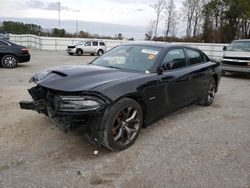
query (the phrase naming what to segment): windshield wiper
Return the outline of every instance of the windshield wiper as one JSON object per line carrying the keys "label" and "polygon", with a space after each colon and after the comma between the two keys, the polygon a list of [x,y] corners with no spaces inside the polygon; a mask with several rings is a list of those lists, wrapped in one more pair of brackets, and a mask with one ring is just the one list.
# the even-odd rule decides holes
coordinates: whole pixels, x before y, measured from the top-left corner
{"label": "windshield wiper", "polygon": [[107,65],[99,65],[102,66],[112,68],[118,69],[122,69],[123,68],[113,66]]}

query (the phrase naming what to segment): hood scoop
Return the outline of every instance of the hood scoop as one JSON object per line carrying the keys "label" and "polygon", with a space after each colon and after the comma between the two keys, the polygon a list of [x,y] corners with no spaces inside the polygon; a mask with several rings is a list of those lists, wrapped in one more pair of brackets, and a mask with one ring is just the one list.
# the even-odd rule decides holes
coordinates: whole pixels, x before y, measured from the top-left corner
{"label": "hood scoop", "polygon": [[69,76],[68,75],[62,72],[57,71],[54,70],[50,72],[58,75],[60,76],[63,77]]}

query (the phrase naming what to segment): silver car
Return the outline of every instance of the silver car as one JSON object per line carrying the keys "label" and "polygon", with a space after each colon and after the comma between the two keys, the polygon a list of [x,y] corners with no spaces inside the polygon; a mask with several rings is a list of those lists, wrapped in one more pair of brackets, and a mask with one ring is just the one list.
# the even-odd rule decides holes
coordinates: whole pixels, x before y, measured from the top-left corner
{"label": "silver car", "polygon": [[75,54],[79,56],[85,54],[85,53],[87,54],[96,55],[96,54],[100,56],[104,54],[106,51],[106,44],[102,41],[82,41],[77,44],[72,46],[68,46],[66,51],[69,55],[73,55]]}

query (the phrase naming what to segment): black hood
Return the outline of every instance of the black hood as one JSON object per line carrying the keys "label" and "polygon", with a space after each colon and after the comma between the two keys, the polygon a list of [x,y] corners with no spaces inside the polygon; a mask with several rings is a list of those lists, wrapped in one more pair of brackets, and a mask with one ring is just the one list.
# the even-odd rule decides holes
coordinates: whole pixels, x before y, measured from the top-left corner
{"label": "black hood", "polygon": [[122,80],[126,80],[130,78],[134,77],[139,74],[135,72],[129,72],[113,68],[99,66],[91,65],[86,65],[84,66],[65,66],[47,70],[40,73],[32,77],[32,81],[36,83],[41,86],[51,89],[60,91],[71,92],[88,91],[103,85],[111,83],[119,82]]}

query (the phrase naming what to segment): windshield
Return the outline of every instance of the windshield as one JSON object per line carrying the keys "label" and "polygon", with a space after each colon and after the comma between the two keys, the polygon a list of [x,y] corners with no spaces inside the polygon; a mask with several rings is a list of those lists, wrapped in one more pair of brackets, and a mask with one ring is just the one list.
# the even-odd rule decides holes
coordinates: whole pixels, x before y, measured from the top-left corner
{"label": "windshield", "polygon": [[229,51],[250,51],[250,41],[233,41],[235,42],[231,43],[227,49]]}
{"label": "windshield", "polygon": [[156,61],[157,58],[162,50],[162,48],[143,46],[123,45],[125,46],[119,46],[113,49],[93,62],[93,64],[98,65],[116,68],[123,69],[138,71],[146,72],[148,70],[153,66]]}
{"label": "windshield", "polygon": [[82,45],[87,41],[81,41],[76,44],[78,45]]}

